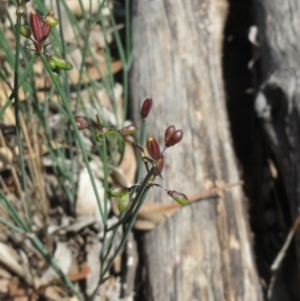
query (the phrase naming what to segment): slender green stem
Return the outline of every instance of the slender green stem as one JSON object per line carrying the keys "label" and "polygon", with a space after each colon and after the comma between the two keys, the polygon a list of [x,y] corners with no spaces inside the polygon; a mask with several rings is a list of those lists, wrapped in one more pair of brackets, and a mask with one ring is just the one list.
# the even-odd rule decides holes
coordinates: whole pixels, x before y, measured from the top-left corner
{"label": "slender green stem", "polygon": [[[104,228],[106,228],[107,223],[108,211],[107,206],[108,200],[107,196],[108,186],[108,176],[109,174],[108,167],[107,146],[106,139],[104,136],[102,143],[102,159],[103,163],[104,181],[104,189],[105,193],[104,200],[104,215],[106,219],[104,221],[103,219]],[[108,232],[104,231],[104,235],[102,241],[102,246],[100,256],[101,268],[100,275],[102,275],[102,271],[105,262],[106,256],[105,257],[107,246],[107,233]]]}
{"label": "slender green stem", "polygon": [[83,158],[87,168],[90,177],[94,192],[96,197],[102,220],[105,220],[105,218],[101,203],[99,194],[96,185],[93,173],[90,166],[88,158],[83,141],[82,140],[72,113],[69,102],[59,83],[57,78],[54,75],[49,64],[46,59],[44,55],[42,55],[41,58],[59,94],[63,102],[74,131],[76,137],[82,152]]}
{"label": "slender green stem", "polygon": [[34,247],[39,250],[39,251],[43,256],[49,264],[56,272],[64,283],[77,297],[80,301],[84,300],[82,295],[77,291],[73,284],[64,273],[60,268],[49,252],[47,250],[41,241],[33,234],[28,234],[27,236],[30,240]]}
{"label": "slender green stem", "polygon": [[107,146],[106,138],[104,137],[103,136],[102,147],[102,157],[103,163],[104,181],[104,188],[105,192],[104,201],[104,212],[105,220],[103,220],[104,226],[106,226],[108,213],[107,203],[108,203],[107,193],[106,193],[108,190],[108,178],[109,174],[108,165]]}
{"label": "slender green stem", "polygon": [[25,231],[30,231],[29,227],[28,226],[24,220],[21,217],[15,208],[10,201],[8,201],[5,195],[0,191],[0,202],[2,205],[6,210],[6,211],[17,226]]}
{"label": "slender green stem", "polygon": [[150,188],[148,185],[143,192],[139,200],[139,202],[133,214],[127,227],[126,228],[125,233],[124,233],[121,241],[113,256],[103,271],[101,276],[103,277],[110,268],[111,268],[114,261],[116,257],[120,252],[123,248],[125,243],[127,240],[129,234],[135,222],[139,211],[143,203]]}
{"label": "slender green stem", "polygon": [[[64,31],[63,26],[59,26],[60,40],[61,40],[63,57],[66,58],[67,54],[67,47],[65,41],[64,35]],[[69,98],[69,87],[68,80],[69,76],[67,71],[64,75],[64,89],[66,93],[67,98]],[[59,0],[56,0],[57,9],[58,13],[58,19],[62,21],[61,5]]]}
{"label": "slender green stem", "polygon": [[[106,251],[106,253],[103,259],[103,261],[104,263],[109,254],[113,245],[113,243],[115,240],[115,238],[117,234],[119,227],[121,224],[119,225],[118,226],[114,228],[112,236],[110,240],[110,241],[109,245]],[[125,214],[124,211],[120,216],[120,220],[122,219]],[[105,234],[107,234],[107,231],[105,231]]]}
{"label": "slender green stem", "polygon": [[[106,259],[107,241],[107,231],[104,231],[104,233],[102,243],[100,255],[100,275],[98,283],[96,288],[92,295],[93,297],[95,295],[93,294],[97,291],[100,284],[102,280],[103,271]],[[95,297],[91,298],[93,299]]]}
{"label": "slender green stem", "polygon": [[[149,186],[145,186],[139,199],[139,202],[136,208],[122,237],[122,239],[114,254],[110,260],[109,261],[105,268],[101,267],[101,272],[99,282],[96,289],[94,291],[89,300],[93,300],[97,292],[98,288],[98,286],[102,284],[105,280],[104,278],[105,274],[109,271],[112,266],[114,261],[117,256],[122,250],[128,238],[130,232],[136,220],[139,211],[141,207],[150,188]],[[149,173],[153,175],[155,168],[153,167]]]}
{"label": "slender green stem", "polygon": [[16,94],[18,90],[22,85],[27,76],[30,72],[35,61],[36,57],[36,55],[34,55],[31,59],[26,67],[25,71],[23,72],[21,76],[18,80],[18,89],[16,89],[16,86],[14,89],[7,100],[4,105],[0,110],[0,118],[2,117],[5,111],[15,97]]}
{"label": "slender green stem", "polygon": [[7,77],[5,73],[4,74],[4,70],[0,69],[0,76],[2,79],[11,90],[13,90],[13,87]]}
{"label": "slender green stem", "polygon": [[[145,138],[147,123],[146,119],[142,119],[142,126],[140,134],[140,145],[143,146],[145,145]],[[138,157],[138,165],[137,178],[137,182],[139,182],[141,178],[142,174],[143,163],[141,154],[139,154]]]}
{"label": "slender green stem", "polygon": [[75,111],[77,111],[79,101],[81,85],[80,83],[82,82],[83,73],[85,65],[85,61],[87,54],[88,48],[88,44],[90,35],[90,31],[88,31],[84,38],[84,43],[82,55],[82,59],[79,74],[79,79],[77,87],[77,93],[76,98]]}
{"label": "slender green stem", "polygon": [[125,22],[126,40],[126,58],[128,62],[129,55],[131,51],[131,44],[130,27],[130,0],[125,0]]}
{"label": "slender green stem", "polygon": [[124,98],[123,105],[123,120],[127,120],[126,119],[128,112],[127,113],[128,107],[128,92],[129,82],[128,73],[129,71],[124,69],[123,72],[123,100]]}
{"label": "slender green stem", "polygon": [[110,84],[110,90],[108,90],[109,94],[110,94],[113,101],[113,108],[116,119],[116,127],[119,127],[120,123],[120,120],[118,120],[117,108],[116,105],[114,89],[115,85],[115,81],[112,70],[112,59],[111,53],[109,48],[109,44],[107,38],[107,29],[105,20],[103,15],[101,13],[100,15],[100,21],[106,46],[104,54],[106,65],[106,67],[108,71],[108,77]]}
{"label": "slender green stem", "polygon": [[127,220],[131,215],[131,213],[140,201],[140,199],[146,188],[148,184],[156,169],[154,168],[156,167],[152,167],[148,174],[147,174],[138,190],[138,191],[129,209],[121,219],[114,225],[107,229],[107,231],[110,231],[114,229],[118,226],[122,224],[127,221]]}
{"label": "slender green stem", "polygon": [[88,20],[86,12],[84,8],[82,0],[79,0],[79,3],[80,7],[84,20],[86,27],[88,24]]}
{"label": "slender green stem", "polygon": [[16,232],[23,233],[24,233],[26,232],[22,229],[14,225],[8,221],[1,217],[0,218],[0,223],[1,223],[11,229]]}
{"label": "slender green stem", "polygon": [[19,79],[19,72],[18,74],[19,66],[20,43],[20,35],[21,17],[17,15],[16,32],[16,44],[15,63],[14,76],[15,74],[14,81],[15,106],[16,131],[16,134],[19,153],[19,162],[22,175],[22,183],[23,189],[25,193],[26,212],[30,229],[32,226],[32,214],[31,210],[27,184],[25,167],[23,155],[23,149],[21,136],[21,132],[19,118],[19,99],[18,95]]}
{"label": "slender green stem", "polygon": [[128,107],[128,100],[129,80],[128,76],[130,65],[129,59],[131,51],[132,51],[131,42],[131,38],[130,34],[131,30],[130,25],[130,0],[125,0],[125,21],[126,41],[126,69],[124,69],[123,78],[124,84],[123,82],[124,89],[123,96],[124,100],[123,111],[124,120],[126,119]]}
{"label": "slender green stem", "polygon": [[[62,45],[62,49],[63,57],[66,58],[67,54],[67,47],[65,42],[63,26],[59,26],[60,40]],[[66,94],[67,99],[70,99],[69,75],[66,71],[64,74],[64,90]],[[74,181],[73,172],[72,172],[75,168],[75,162],[73,159],[74,157],[73,148],[70,148],[69,150],[71,165],[71,166],[70,180],[72,184]],[[73,214],[74,210],[74,201],[73,201],[75,197],[75,185],[71,185],[71,198],[69,198],[70,208],[70,209]],[[56,4],[58,13],[58,19],[62,21],[61,2],[62,1],[56,0]],[[73,145],[73,137],[70,132],[71,131],[68,131],[67,136],[68,143],[69,145]],[[62,135],[65,135],[65,131],[62,131]]]}

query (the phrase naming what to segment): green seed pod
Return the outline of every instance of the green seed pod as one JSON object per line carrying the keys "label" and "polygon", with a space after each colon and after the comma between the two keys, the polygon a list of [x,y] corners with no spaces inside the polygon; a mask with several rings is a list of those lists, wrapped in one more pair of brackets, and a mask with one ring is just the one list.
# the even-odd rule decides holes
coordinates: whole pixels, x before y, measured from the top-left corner
{"label": "green seed pod", "polygon": [[32,32],[31,31],[30,27],[23,25],[20,27],[20,33],[23,37],[28,38],[30,38]]}
{"label": "green seed pod", "polygon": [[56,67],[55,59],[54,61],[52,56],[48,56],[50,57],[47,57],[47,60],[52,70],[54,70]]}
{"label": "green seed pod", "polygon": [[56,26],[59,22],[60,21],[56,18],[51,16],[47,16],[43,18],[42,17],[41,21],[43,24],[48,26],[51,27],[51,28]]}
{"label": "green seed pod", "polygon": [[128,188],[124,187],[114,187],[114,188],[108,191],[108,195],[114,197],[120,197],[124,195],[124,194],[128,194],[129,191]]}
{"label": "green seed pod", "polygon": [[175,201],[181,205],[187,205],[189,203],[188,200],[187,196],[185,194],[178,192],[174,190],[170,190],[166,193],[168,193],[168,195],[172,197]]}
{"label": "green seed pod", "polygon": [[129,209],[130,205],[129,198],[129,192],[128,192],[124,194],[120,197],[118,204],[118,209],[121,211],[119,212],[123,212]]}
{"label": "green seed pod", "polygon": [[71,70],[73,68],[72,64],[65,60],[61,58],[54,56],[52,56],[52,60],[53,59],[55,63],[57,68],[65,70]]}

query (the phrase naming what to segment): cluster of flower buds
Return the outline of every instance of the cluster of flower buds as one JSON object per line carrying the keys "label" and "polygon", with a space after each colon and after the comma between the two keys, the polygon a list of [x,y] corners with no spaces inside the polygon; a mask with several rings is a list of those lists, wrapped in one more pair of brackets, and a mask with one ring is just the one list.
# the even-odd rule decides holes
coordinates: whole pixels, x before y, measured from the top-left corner
{"label": "cluster of flower buds", "polygon": [[25,11],[27,1],[23,1],[17,9],[17,14],[23,16],[28,17],[29,25],[21,25],[20,31],[21,35],[30,40],[31,40],[34,47],[33,51],[38,55],[44,54],[47,58],[48,63],[49,63],[52,70],[58,69],[69,70],[73,68],[72,64],[65,60],[56,56],[52,56],[45,52],[45,48],[50,44],[44,44],[45,40],[49,37],[51,30],[54,27],[59,23],[58,19],[54,17],[54,12],[50,11],[46,16],[42,16],[38,14],[33,11],[27,12]]}
{"label": "cluster of flower buds", "polygon": [[76,123],[79,130],[88,129],[86,128],[93,127],[96,131],[96,137],[99,142],[101,142],[104,136],[112,135],[116,133],[119,133],[125,142],[132,143],[135,141],[133,135],[138,131],[138,127],[132,124],[124,127],[119,130],[118,130],[113,126],[111,125],[105,126],[101,120],[98,115],[96,115],[97,121],[97,122],[98,123],[89,125],[87,119],[83,116],[75,116],[74,118]]}
{"label": "cluster of flower buds", "polygon": [[[188,199],[186,195],[177,191],[164,188],[162,185],[154,182],[157,176],[162,178],[161,174],[165,165],[165,152],[168,148],[177,144],[183,139],[183,132],[181,129],[177,130],[174,125],[169,126],[165,131],[165,135],[164,140],[165,144],[162,152],[157,140],[152,137],[147,138],[146,147],[135,143],[133,135],[139,130],[135,125],[129,125],[124,127],[119,130],[115,129],[112,125],[105,126],[97,114],[97,123],[90,125],[84,116],[75,116],[75,120],[79,130],[86,129],[92,126],[96,131],[96,137],[98,141],[102,141],[103,137],[113,134],[118,133],[123,139],[126,142],[132,143],[136,148],[140,150],[142,159],[149,173],[150,169],[150,165],[156,168],[152,177],[147,185],[151,188],[155,186],[163,189],[174,200],[181,205],[185,205],[188,204]],[[137,183],[130,187],[117,187],[109,191],[109,195],[115,197],[119,197],[118,207],[121,212],[127,210],[130,206],[130,193],[133,187],[138,188],[142,183]],[[140,114],[144,124],[151,110],[153,102],[151,98],[147,98],[143,103]]]}
{"label": "cluster of flower buds", "polygon": [[164,153],[168,147],[173,146],[181,141],[183,136],[183,130],[176,130],[174,125],[167,127],[165,134],[165,145],[163,151],[161,151],[160,147],[157,141],[152,137],[148,137],[146,144],[146,148],[138,144],[134,144],[141,152],[142,159],[146,166],[148,173],[149,169],[148,163],[156,167],[156,171],[154,173],[152,180],[155,180],[155,177],[160,176],[162,179],[161,173],[164,167],[165,163],[165,158]]}
{"label": "cluster of flower buds", "polygon": [[136,142],[135,141],[134,137],[132,136],[138,131],[138,127],[137,127],[134,125],[131,125],[124,127],[118,131],[121,136],[125,142],[132,143]]}
{"label": "cluster of flower buds", "polygon": [[[134,143],[134,146],[140,150],[142,159],[149,173],[150,169],[149,164],[155,167],[154,173],[151,179],[148,184],[149,187],[153,187],[155,186],[161,188],[166,191],[169,196],[174,200],[181,205],[188,205],[188,199],[186,195],[177,191],[164,188],[163,186],[157,183],[153,183],[158,176],[162,178],[161,174],[165,164],[165,158],[164,154],[166,150],[170,147],[175,145],[181,141],[183,137],[183,132],[181,129],[177,130],[174,125],[170,125],[165,131],[165,136],[164,140],[165,144],[162,152],[157,140],[152,137],[149,137],[146,142],[146,147],[138,144]],[[129,188],[121,187],[123,188],[115,188],[109,192],[111,196],[119,197],[119,201],[118,206],[120,211],[124,211],[129,208],[130,204],[126,204],[126,206],[124,206],[125,201],[128,202],[129,194],[132,188],[142,184],[138,183]],[[140,113],[143,122],[145,122],[151,110],[153,102],[151,98],[147,98],[143,103]],[[137,129],[135,126],[130,126],[125,130],[120,130],[119,132],[122,136],[126,136],[126,134],[134,134]]]}

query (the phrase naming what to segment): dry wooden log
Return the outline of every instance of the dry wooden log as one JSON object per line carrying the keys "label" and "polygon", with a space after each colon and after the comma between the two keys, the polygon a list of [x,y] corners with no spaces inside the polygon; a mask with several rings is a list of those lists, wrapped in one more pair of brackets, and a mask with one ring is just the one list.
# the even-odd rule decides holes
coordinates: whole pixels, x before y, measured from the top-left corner
{"label": "dry wooden log", "polygon": [[[289,217],[287,222],[291,227],[299,213],[300,203],[300,121],[299,117],[300,109],[300,88],[299,84],[300,78],[300,4],[298,0],[281,1],[277,0],[256,0],[254,9],[259,32],[261,57],[260,62],[262,80],[255,102],[256,112],[262,123],[269,150],[270,157],[277,169],[277,182],[281,184],[279,201],[283,209],[288,207]],[[288,278],[286,273],[277,277],[282,279],[276,283],[280,288],[274,286],[274,293],[271,300],[300,300],[300,291],[294,289],[299,287],[300,265],[300,232],[298,228],[295,238],[296,259],[289,259]],[[298,276],[294,275],[292,281],[290,277],[296,265],[293,260],[298,262]],[[283,281],[288,282],[285,286],[290,288],[283,288]],[[296,285],[292,284],[297,277]],[[283,289],[288,291],[283,295]]]}
{"label": "dry wooden log", "polygon": [[[226,110],[221,65],[223,29],[228,7],[226,0],[181,1],[177,0],[133,1],[133,28],[138,27],[135,50],[134,62],[131,75],[131,94],[133,118],[138,122],[140,105],[145,98],[150,97],[154,98],[154,106],[149,119],[149,133],[162,142],[165,128],[172,124],[184,130],[184,137],[182,142],[167,151],[163,185],[182,192],[190,196],[223,183],[234,183],[240,181],[230,136]],[[143,243],[144,257],[147,273],[145,284],[146,295],[143,300],[167,301],[206,300],[210,301],[239,300],[255,301],[263,299],[253,259],[250,234],[242,191],[241,187],[235,187],[216,198],[194,203],[182,208],[162,225],[144,235]],[[162,191],[153,189],[151,193],[152,201],[172,202]]]}

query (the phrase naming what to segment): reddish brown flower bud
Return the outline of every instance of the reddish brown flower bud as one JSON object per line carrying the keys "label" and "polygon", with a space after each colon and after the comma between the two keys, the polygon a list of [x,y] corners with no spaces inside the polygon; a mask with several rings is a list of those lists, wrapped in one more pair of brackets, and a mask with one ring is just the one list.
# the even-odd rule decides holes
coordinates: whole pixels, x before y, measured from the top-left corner
{"label": "reddish brown flower bud", "polygon": [[158,162],[156,170],[153,175],[154,176],[161,176],[161,173],[164,167],[165,162],[165,158],[163,155],[160,160]]}
{"label": "reddish brown flower bud", "polygon": [[77,126],[79,130],[85,129],[89,127],[88,123],[85,117],[81,116],[75,116],[74,118]]}
{"label": "reddish brown flower bud", "polygon": [[148,151],[151,157],[155,160],[159,160],[161,157],[161,153],[160,148],[158,143],[154,138],[150,137],[151,138],[148,138],[146,145]]}
{"label": "reddish brown flower bud", "polygon": [[153,102],[151,98],[147,98],[143,103],[141,110],[141,118],[143,119],[147,118],[148,115],[152,107]]}
{"label": "reddish brown flower bud", "polygon": [[29,20],[32,32],[35,40],[39,42],[41,42],[43,41],[42,24],[39,17],[37,16],[35,12],[31,11],[29,14]]}
{"label": "reddish brown flower bud", "polygon": [[181,130],[176,130],[167,140],[165,143],[166,147],[168,147],[173,146],[181,141],[183,136],[183,131]]}
{"label": "reddish brown flower bud", "polygon": [[49,36],[52,28],[51,27],[47,25],[43,25],[42,27],[43,41],[45,41]]}
{"label": "reddish brown flower bud", "polygon": [[119,131],[120,134],[123,135],[130,135],[134,134],[138,131],[138,127],[137,127],[134,125],[129,125],[125,127],[124,127],[120,130]]}
{"label": "reddish brown flower bud", "polygon": [[181,205],[187,205],[188,203],[188,199],[186,195],[182,193],[178,192],[174,190],[170,190],[166,193],[168,193],[168,195],[172,197],[175,201]]}
{"label": "reddish brown flower bud", "polygon": [[39,41],[33,41],[33,44],[35,48],[35,53],[39,55],[43,53],[43,46],[41,42]]}
{"label": "reddish brown flower bud", "polygon": [[167,141],[170,137],[175,131],[176,129],[174,125],[172,125],[168,127],[165,132],[165,140],[163,141],[167,142]]}

